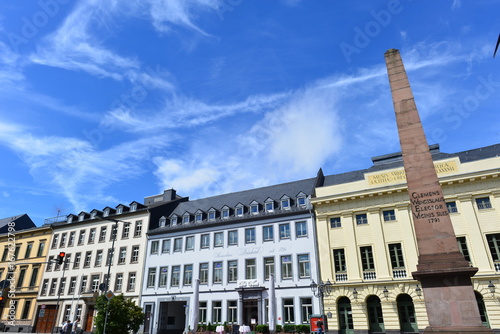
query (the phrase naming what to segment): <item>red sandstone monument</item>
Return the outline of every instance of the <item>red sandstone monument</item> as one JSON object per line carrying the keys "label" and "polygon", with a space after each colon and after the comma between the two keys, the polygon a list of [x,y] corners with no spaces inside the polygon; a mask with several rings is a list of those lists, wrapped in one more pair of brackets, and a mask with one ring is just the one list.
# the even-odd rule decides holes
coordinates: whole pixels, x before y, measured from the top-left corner
{"label": "red sandstone monument", "polygon": [[432,159],[410,86],[399,51],[391,48],[385,54],[386,63],[392,95],[408,188],[419,253],[417,271],[412,273],[413,277],[421,282],[429,324],[424,333],[494,333],[482,325],[477,304],[470,277],[477,273],[477,268],[471,267],[459,250],[453,228]]}

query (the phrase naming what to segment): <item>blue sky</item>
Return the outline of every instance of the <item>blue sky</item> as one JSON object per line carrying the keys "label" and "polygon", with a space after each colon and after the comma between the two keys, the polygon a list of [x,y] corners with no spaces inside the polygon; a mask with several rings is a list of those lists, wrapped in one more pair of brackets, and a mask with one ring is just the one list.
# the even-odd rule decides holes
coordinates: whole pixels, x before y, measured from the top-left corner
{"label": "blue sky", "polygon": [[129,203],[171,188],[192,199],[316,176],[319,167],[329,174],[370,167],[370,157],[400,151],[383,53],[392,48],[400,49],[430,145],[438,142],[444,152],[455,152],[500,143],[500,56],[492,57],[499,31],[499,1],[423,1],[232,0],[96,1],[42,0],[38,1],[3,1],[0,5],[0,197],[0,218],[27,212],[37,225],[58,213],[67,214]]}

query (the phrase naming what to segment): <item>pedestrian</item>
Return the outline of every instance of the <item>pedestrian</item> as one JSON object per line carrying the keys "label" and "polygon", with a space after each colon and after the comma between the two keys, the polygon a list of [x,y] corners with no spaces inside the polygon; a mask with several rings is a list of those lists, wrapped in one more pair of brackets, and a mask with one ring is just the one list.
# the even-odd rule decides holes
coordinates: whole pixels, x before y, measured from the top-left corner
{"label": "pedestrian", "polygon": [[323,322],[320,320],[319,319],[316,323],[317,327],[317,334],[323,334]]}
{"label": "pedestrian", "polygon": [[80,320],[80,318],[76,318],[74,322],[73,323],[72,330],[74,331],[71,333],[75,334],[78,334],[79,332],[78,328]]}
{"label": "pedestrian", "polygon": [[65,324],[63,325],[62,329],[62,333],[67,334],[72,334],[72,322],[71,324],[70,320],[67,320]]}

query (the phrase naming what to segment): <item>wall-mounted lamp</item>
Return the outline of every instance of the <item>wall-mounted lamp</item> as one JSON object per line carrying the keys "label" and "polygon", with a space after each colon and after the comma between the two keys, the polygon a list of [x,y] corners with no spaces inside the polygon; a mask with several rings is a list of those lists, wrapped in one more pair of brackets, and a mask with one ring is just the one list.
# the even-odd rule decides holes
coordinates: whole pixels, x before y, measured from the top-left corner
{"label": "wall-mounted lamp", "polygon": [[353,293],[354,300],[355,299],[359,298],[358,297],[358,293],[356,289],[357,288],[354,288]]}
{"label": "wall-mounted lamp", "polygon": [[327,314],[328,319],[329,318],[332,318],[333,314],[329,311]]}
{"label": "wall-mounted lamp", "polygon": [[418,284],[417,283],[415,290],[415,291],[418,297],[419,295],[419,298],[422,294],[422,291]]}
{"label": "wall-mounted lamp", "polygon": [[385,298],[388,299],[389,295],[389,291],[387,290],[386,286],[384,286],[383,293]]}
{"label": "wall-mounted lamp", "polygon": [[495,293],[495,285],[491,282],[493,281],[489,281],[488,287],[490,292],[492,295],[493,297]]}

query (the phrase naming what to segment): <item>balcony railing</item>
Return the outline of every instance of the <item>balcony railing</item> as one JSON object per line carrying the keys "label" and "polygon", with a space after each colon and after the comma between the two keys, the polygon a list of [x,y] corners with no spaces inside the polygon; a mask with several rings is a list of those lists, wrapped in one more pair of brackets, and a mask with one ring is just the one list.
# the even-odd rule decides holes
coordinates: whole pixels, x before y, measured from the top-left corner
{"label": "balcony railing", "polygon": [[348,276],[347,273],[340,273],[335,275],[335,279],[337,282],[342,281],[346,281],[348,280]]}
{"label": "balcony railing", "polygon": [[376,278],[376,272],[374,271],[364,271],[363,274],[363,279],[366,280],[375,280]]}
{"label": "balcony railing", "polygon": [[407,273],[405,269],[394,269],[393,272],[393,277],[396,278],[405,278],[407,277]]}

